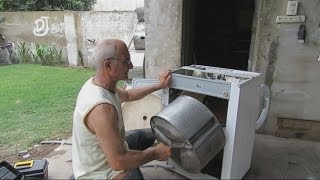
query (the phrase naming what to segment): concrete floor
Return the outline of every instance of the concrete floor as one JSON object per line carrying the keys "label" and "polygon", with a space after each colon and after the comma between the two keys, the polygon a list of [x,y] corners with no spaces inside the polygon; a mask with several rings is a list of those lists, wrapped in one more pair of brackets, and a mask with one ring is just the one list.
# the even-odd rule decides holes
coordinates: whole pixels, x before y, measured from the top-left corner
{"label": "concrete floor", "polygon": [[[307,141],[303,140],[289,139],[279,138],[271,136],[257,134],[255,137],[255,142],[253,152],[251,167],[243,179],[320,179],[320,142]],[[71,160],[71,145],[61,145],[54,151],[47,156],[49,163],[48,173],[49,175],[49,179],[68,179],[72,173]],[[168,170],[161,167],[161,165],[167,165],[163,162],[154,161],[147,164],[148,167],[140,167],[145,179],[186,179],[186,178],[174,172]],[[209,176],[194,176],[195,179],[204,179]],[[154,164],[161,164],[155,167]]]}

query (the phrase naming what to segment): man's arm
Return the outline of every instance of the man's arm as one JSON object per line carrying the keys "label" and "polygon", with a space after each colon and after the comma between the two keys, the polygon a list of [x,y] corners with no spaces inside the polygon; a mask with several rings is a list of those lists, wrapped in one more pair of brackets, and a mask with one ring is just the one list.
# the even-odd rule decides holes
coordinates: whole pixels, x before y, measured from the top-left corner
{"label": "man's arm", "polygon": [[126,89],[117,88],[117,92],[120,98],[123,102],[133,101],[138,100],[155,91],[168,87],[169,84],[171,79],[171,71],[167,70],[161,73],[159,78],[159,82],[153,85],[148,86],[139,88],[124,90]]}
{"label": "man's arm", "polygon": [[87,122],[88,126],[96,135],[99,141],[105,155],[112,169],[117,170],[124,170],[138,167],[150,161],[155,160],[165,160],[169,157],[171,152],[169,147],[162,144],[158,145],[159,146],[149,148],[143,151],[129,150],[125,147],[124,142],[118,130],[117,119],[117,115],[116,111],[112,105],[108,104],[102,104],[97,106],[88,114],[87,118]]}

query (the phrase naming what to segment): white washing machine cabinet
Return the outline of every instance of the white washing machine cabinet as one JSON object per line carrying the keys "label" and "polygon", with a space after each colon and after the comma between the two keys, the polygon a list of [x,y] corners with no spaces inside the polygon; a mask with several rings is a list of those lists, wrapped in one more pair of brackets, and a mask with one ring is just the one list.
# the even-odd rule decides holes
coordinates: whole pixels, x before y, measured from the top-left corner
{"label": "white washing machine cabinet", "polygon": [[221,98],[228,100],[228,105],[226,121],[226,126],[224,130],[226,140],[223,152],[223,157],[221,177],[213,177],[202,174],[191,174],[176,166],[173,161],[168,160],[167,165],[173,164],[174,165],[169,167],[175,167],[172,170],[191,179],[206,179],[210,178],[227,179],[241,179],[250,168],[252,153],[257,122],[261,125],[265,119],[269,104],[266,105],[261,102],[262,96],[265,92],[263,86],[263,79],[261,73],[259,73],[214,67],[198,65],[191,65],[182,67],[172,72],[172,80],[170,86],[162,92],[162,102],[163,106],[167,106],[171,102],[170,95],[171,89],[186,91]]}

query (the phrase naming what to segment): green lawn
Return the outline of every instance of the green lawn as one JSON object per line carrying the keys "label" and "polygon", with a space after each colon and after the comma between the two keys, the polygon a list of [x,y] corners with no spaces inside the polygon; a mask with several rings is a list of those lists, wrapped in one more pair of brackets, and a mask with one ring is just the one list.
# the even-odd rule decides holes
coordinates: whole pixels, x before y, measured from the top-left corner
{"label": "green lawn", "polygon": [[22,150],[26,150],[34,144],[36,144],[43,140],[52,140],[63,137],[67,135],[71,135],[72,125],[72,116],[77,94],[83,83],[94,74],[94,69],[85,69],[65,67],[55,67],[27,64],[21,64],[17,65],[0,66],[0,133],[0,152],[15,153]]}

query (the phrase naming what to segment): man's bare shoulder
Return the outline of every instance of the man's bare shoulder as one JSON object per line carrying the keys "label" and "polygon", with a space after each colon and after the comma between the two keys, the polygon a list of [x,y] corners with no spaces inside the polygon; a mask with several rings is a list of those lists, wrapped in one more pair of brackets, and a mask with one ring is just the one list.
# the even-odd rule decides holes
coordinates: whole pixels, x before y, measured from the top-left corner
{"label": "man's bare shoulder", "polygon": [[102,128],[108,125],[108,124],[110,125],[115,123],[117,118],[117,114],[115,109],[113,105],[106,103],[101,103],[103,104],[99,104],[93,108],[87,116],[86,121],[87,126],[91,131],[95,132],[97,129]]}

